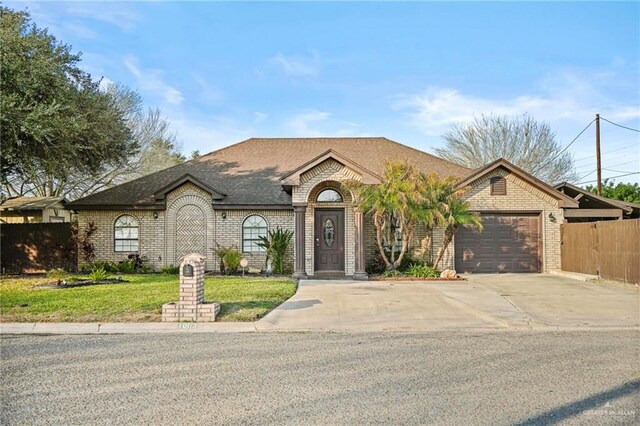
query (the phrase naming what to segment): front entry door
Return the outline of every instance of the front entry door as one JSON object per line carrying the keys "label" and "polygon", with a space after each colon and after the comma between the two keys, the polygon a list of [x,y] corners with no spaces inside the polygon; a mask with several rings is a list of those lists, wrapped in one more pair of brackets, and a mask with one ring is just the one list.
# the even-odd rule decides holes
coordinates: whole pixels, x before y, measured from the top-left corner
{"label": "front entry door", "polygon": [[344,273],[344,209],[315,209],[315,234],[314,238],[315,248],[315,271],[320,272],[335,272]]}

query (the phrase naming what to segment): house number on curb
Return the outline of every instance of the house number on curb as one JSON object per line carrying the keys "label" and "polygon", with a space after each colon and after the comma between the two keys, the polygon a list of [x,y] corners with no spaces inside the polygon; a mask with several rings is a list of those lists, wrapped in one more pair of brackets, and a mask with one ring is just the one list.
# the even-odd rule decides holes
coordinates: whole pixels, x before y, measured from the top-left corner
{"label": "house number on curb", "polygon": [[334,241],[334,233],[335,235],[333,222],[331,219],[327,219],[324,225],[324,234],[325,242],[328,247],[331,247]]}

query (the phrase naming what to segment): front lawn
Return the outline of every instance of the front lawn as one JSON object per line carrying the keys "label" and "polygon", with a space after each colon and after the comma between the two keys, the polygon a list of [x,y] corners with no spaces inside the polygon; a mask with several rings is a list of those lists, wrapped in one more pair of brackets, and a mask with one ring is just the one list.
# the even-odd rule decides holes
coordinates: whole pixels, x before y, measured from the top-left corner
{"label": "front lawn", "polygon": [[[161,306],[165,303],[178,300],[178,275],[145,274],[147,275],[122,275],[129,282],[60,289],[40,288],[41,285],[55,283],[52,279],[44,277],[30,278],[0,278],[0,321],[5,322],[157,322],[161,320]],[[290,279],[240,277],[206,277],[205,282],[205,300],[221,302],[221,310],[216,320],[225,321],[252,321],[262,317],[295,293],[297,285]]]}

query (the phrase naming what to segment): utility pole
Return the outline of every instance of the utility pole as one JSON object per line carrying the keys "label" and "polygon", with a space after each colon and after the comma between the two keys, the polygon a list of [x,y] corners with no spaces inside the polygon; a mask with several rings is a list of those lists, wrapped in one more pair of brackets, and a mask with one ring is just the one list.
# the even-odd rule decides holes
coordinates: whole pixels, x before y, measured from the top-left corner
{"label": "utility pole", "polygon": [[601,163],[600,140],[600,115],[596,113],[596,120],[595,118],[596,128],[596,148],[597,170],[597,191],[599,196],[602,196],[602,192],[601,169]]}

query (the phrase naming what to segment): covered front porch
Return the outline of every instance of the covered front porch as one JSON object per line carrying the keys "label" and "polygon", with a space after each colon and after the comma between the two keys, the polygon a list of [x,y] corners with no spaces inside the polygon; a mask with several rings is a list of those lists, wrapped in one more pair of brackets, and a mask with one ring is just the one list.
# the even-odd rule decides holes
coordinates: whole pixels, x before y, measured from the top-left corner
{"label": "covered front porch", "polygon": [[366,247],[364,215],[355,205],[353,194],[345,187],[344,182],[354,180],[373,184],[379,182],[378,177],[332,152],[328,152],[316,160],[283,178],[283,187],[291,189],[295,226],[295,260],[294,277],[303,279],[310,277],[319,279],[349,277],[360,280],[369,279],[366,270]]}

